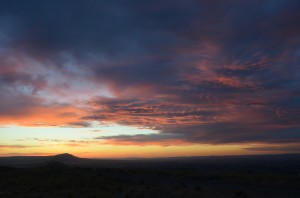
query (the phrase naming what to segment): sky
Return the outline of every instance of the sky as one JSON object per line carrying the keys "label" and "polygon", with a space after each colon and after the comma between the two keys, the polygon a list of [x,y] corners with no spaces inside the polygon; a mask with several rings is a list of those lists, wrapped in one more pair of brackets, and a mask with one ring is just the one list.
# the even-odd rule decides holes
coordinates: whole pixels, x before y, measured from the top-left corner
{"label": "sky", "polygon": [[300,153],[300,0],[156,0],[0,0],[0,156],[24,155],[50,155],[67,152],[82,157],[104,158],[143,157],[156,157],[293,153]]}

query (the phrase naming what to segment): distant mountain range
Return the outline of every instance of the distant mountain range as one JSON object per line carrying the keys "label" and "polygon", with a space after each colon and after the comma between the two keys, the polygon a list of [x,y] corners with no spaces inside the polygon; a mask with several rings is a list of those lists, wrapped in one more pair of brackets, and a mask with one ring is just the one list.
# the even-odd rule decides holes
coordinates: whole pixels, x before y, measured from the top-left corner
{"label": "distant mountain range", "polygon": [[64,154],[60,154],[52,156],[20,156],[4,157],[0,157],[0,165],[2,166],[27,168],[25,167],[34,167],[43,166],[50,163],[54,164],[55,163],[59,164],[58,163],[66,165],[75,165],[84,164],[90,160],[88,159],[79,158],[67,153],[62,153]]}
{"label": "distant mountain range", "polygon": [[299,174],[300,160],[300,154],[287,154],[267,155],[235,156],[216,156],[194,157],[182,157],[160,158],[121,159],[94,159],[80,158],[67,153],[62,154],[51,156],[22,156],[0,157],[0,166],[3,167],[23,168],[46,167],[62,168],[71,167],[107,168],[122,168],[126,167],[139,168],[147,168],[151,167],[160,168],[190,168],[211,171],[209,170],[215,171],[216,170],[220,171],[225,170],[238,170],[261,171],[271,171],[289,172]]}

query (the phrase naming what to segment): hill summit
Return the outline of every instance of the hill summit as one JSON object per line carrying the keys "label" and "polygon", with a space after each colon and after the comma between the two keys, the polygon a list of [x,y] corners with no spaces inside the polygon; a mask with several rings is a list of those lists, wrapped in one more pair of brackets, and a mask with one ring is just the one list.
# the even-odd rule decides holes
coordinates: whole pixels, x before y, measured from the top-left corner
{"label": "hill summit", "polygon": [[67,153],[63,153],[61,154],[55,155],[52,157],[63,157],[63,158],[67,157],[70,158],[68,157],[76,158],[77,158],[77,157],[71,154]]}
{"label": "hill summit", "polygon": [[77,157],[71,154],[67,153],[65,153],[56,155],[50,157],[51,160],[56,161],[67,164],[77,163],[76,162],[80,161],[80,158]]}

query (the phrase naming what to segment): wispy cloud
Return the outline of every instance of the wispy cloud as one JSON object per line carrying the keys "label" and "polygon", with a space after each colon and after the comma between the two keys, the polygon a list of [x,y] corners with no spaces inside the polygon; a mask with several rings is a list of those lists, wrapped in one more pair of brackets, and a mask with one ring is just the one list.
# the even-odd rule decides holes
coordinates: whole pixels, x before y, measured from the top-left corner
{"label": "wispy cloud", "polygon": [[18,149],[23,148],[38,147],[40,146],[25,145],[0,145],[0,148],[3,149],[16,149],[17,148]]}

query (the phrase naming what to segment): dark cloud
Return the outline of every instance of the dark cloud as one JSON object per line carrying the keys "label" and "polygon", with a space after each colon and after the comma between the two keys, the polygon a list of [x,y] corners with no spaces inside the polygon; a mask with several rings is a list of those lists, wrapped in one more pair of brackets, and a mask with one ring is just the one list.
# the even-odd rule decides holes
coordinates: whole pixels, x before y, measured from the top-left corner
{"label": "dark cloud", "polygon": [[[299,142],[300,101],[299,96],[300,30],[299,17],[300,3],[292,0],[200,1],[190,0],[184,1],[140,1],[136,0],[122,1],[67,0],[57,1],[0,1],[0,27],[7,27],[0,30],[0,89],[1,93],[0,116],[32,114],[32,109],[44,107],[50,109],[64,103],[66,107],[73,106],[73,110],[67,109],[56,113],[54,117],[64,118],[64,123],[53,122],[58,126],[74,126],[89,127],[89,121],[99,121],[103,123],[114,123],[154,129],[160,132],[154,135],[109,137],[101,137],[106,140],[139,143],[166,141],[171,142],[204,143],[213,144],[258,142],[278,143]],[[86,113],[77,113],[78,109],[82,110]]]}
{"label": "dark cloud", "polygon": [[104,141],[104,143],[116,145],[138,145],[142,146],[151,145],[168,146],[176,144],[177,145],[188,145],[191,143],[188,143],[183,140],[181,135],[169,134],[151,134],[149,135],[129,135],[109,136],[101,136],[94,139],[96,139]]}
{"label": "dark cloud", "polygon": [[273,152],[294,152],[299,153],[300,149],[300,146],[298,145],[272,145],[270,146],[261,146],[245,148],[247,150],[253,151],[270,152],[270,151]]}
{"label": "dark cloud", "polygon": [[69,124],[68,122],[66,126],[62,126],[65,127],[89,127],[92,125],[90,123],[86,122],[70,122]]}
{"label": "dark cloud", "polygon": [[172,145],[195,144],[199,143],[204,144],[224,144],[247,143],[263,143],[276,144],[285,143],[283,144],[292,143],[298,143],[300,140],[300,136],[298,132],[298,128],[276,130],[276,129],[269,130],[261,127],[257,127],[253,126],[254,122],[250,126],[244,123],[225,123],[223,124],[210,124],[187,126],[188,127],[177,126],[173,128],[169,127],[158,128],[162,130],[162,132],[157,134],[141,135],[131,135],[109,136],[101,136],[95,139],[105,140],[105,143],[112,144],[123,145],[121,144],[156,145]]}

